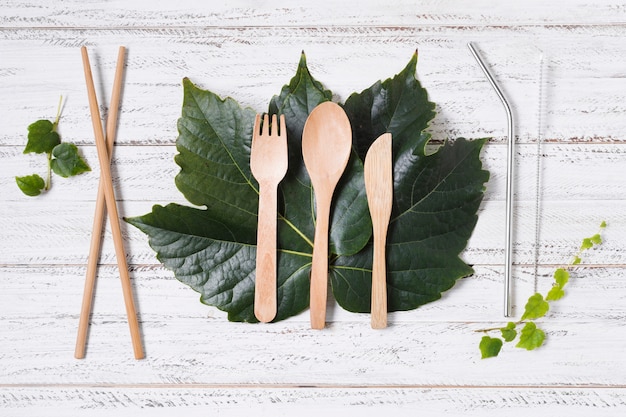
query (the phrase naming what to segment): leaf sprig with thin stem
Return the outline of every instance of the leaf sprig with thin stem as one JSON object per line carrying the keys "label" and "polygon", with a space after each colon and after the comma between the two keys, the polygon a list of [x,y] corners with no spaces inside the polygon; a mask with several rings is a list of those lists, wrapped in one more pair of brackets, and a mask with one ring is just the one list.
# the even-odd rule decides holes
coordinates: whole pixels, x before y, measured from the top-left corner
{"label": "leaf sprig with thin stem", "polygon": [[38,174],[16,177],[16,182],[21,191],[28,196],[35,196],[40,195],[42,191],[49,191],[51,184],[52,172],[65,178],[87,172],[91,169],[79,154],[76,145],[69,143],[62,143],[57,129],[60,119],[63,99],[61,96],[54,122],[44,119],[38,120],[28,126],[28,140],[24,150],[25,154],[29,153],[46,154],[47,158],[47,174],[45,180]]}
{"label": "leaf sprig with thin stem", "polygon": [[[556,269],[553,276],[554,280],[553,285],[545,297],[541,293],[536,293],[529,297],[523,314],[520,320],[516,322],[508,322],[507,326],[477,330],[477,332],[485,333],[479,344],[482,359],[498,356],[504,344],[518,340],[516,347],[528,350],[533,350],[543,345],[546,336],[544,331],[533,321],[546,315],[550,308],[550,303],[561,299],[565,294],[564,288],[568,282],[570,277],[568,270],[581,263],[583,253],[589,249],[602,243],[601,233],[606,226],[606,222],[602,221],[599,232],[592,236],[584,239],[578,251],[568,266]],[[488,334],[492,332],[499,332],[501,337],[493,337]],[[518,326],[523,325],[525,326],[518,332]]]}

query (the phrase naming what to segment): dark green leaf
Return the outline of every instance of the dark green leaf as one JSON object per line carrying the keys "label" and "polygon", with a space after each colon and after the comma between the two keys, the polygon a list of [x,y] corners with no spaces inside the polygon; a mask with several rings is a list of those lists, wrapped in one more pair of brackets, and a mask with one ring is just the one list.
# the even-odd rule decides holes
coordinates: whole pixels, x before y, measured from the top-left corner
{"label": "dark green leaf", "polygon": [[503,341],[498,338],[493,338],[489,336],[483,336],[479,345],[479,348],[481,352],[481,357],[482,359],[499,356],[498,355],[503,345]]}
{"label": "dark green leaf", "polygon": [[395,153],[400,154],[399,149],[407,146],[412,150],[421,151],[430,138],[430,134],[424,131],[435,116],[435,104],[429,101],[427,92],[416,78],[417,53],[415,53],[405,68],[395,76],[382,82],[378,81],[369,88],[360,93],[354,93],[346,101],[344,107],[352,125],[354,146],[358,152],[359,156],[363,161],[370,145],[382,134],[388,132],[392,132]]}
{"label": "dark green leaf", "polygon": [[[228,320],[256,322],[253,311],[255,262],[256,250],[254,245],[247,242],[249,233],[242,228],[229,226],[212,218],[208,211],[172,204],[163,207],[156,205],[150,214],[126,220],[150,236],[150,245],[157,253],[158,259],[168,268],[174,271],[176,278],[201,294],[202,302],[228,312]],[[284,319],[308,308],[309,298],[309,268],[311,257],[304,254],[280,251],[277,260],[280,273],[278,277],[278,310],[276,320]]]}
{"label": "dark green leaf", "polygon": [[541,329],[537,328],[535,322],[528,322],[521,331],[520,340],[516,346],[516,347],[521,348],[528,350],[533,350],[541,346],[545,339],[545,333]]}
{"label": "dark green leaf", "polygon": [[[306,236],[310,246],[313,240],[315,221],[311,214],[314,206],[312,185],[303,162],[301,143],[303,128],[309,113],[320,103],[331,100],[333,94],[324,88],[321,83],[312,77],[306,65],[306,56],[302,53],[296,74],[289,83],[283,87],[279,95],[272,98],[269,107],[269,114],[285,114],[288,133],[289,155],[289,171],[280,186],[284,208],[284,216],[293,228],[286,228],[279,238],[282,246],[288,247],[294,239],[300,239],[300,235]],[[331,216],[330,239],[330,252],[334,254],[355,254],[363,248],[371,236],[371,225],[365,192],[362,161],[354,154],[351,158],[345,171],[335,191]]]}
{"label": "dark green leaf", "polygon": [[[180,230],[180,222],[163,222],[155,226],[151,215],[129,220],[136,225],[143,224],[153,226],[142,228],[151,238],[151,242],[161,259],[165,259],[162,247],[154,242],[164,235],[182,235],[201,246],[205,238],[213,239],[216,247],[222,244],[231,248],[231,242],[247,245],[252,269],[235,268],[231,270],[205,266],[201,268],[206,285],[196,286],[184,269],[176,268],[174,262],[162,261],[174,271],[178,279],[188,284],[201,293],[203,301],[228,311],[231,320],[256,321],[253,312],[254,267],[258,200],[258,185],[249,169],[250,148],[254,113],[251,109],[243,109],[232,99],[222,99],[208,91],[200,89],[185,78],[183,113],[178,123],[179,131],[176,162],[182,168],[176,179],[176,185],[189,201],[207,208],[198,212],[212,224],[227,229],[231,237],[218,236],[209,227],[202,237],[189,234],[189,229]],[[309,276],[314,230],[314,218],[312,214],[312,188],[299,151],[303,126],[309,111],[321,102],[331,98],[321,88],[319,83],[311,78],[302,59],[295,79],[271,102],[276,111],[292,115],[287,121],[290,156],[290,169],[280,186],[281,204],[278,226],[280,257],[278,269],[278,280],[291,290],[280,298],[278,320],[298,313],[308,306]],[[364,189],[362,161],[353,156],[336,191],[331,220],[331,253],[355,253],[362,249],[371,236],[371,226]],[[239,297],[237,307],[219,302],[221,298],[230,299],[230,295],[210,292],[219,289],[227,290],[232,282],[238,282],[237,289],[245,292],[250,297]],[[187,257],[186,266],[201,263],[204,254],[186,254],[174,253],[175,258]],[[168,212],[160,215],[166,218],[172,214]],[[187,215],[195,209],[184,210]],[[233,257],[237,265],[242,261]]]}
{"label": "dark green leaf", "polygon": [[307,118],[311,111],[319,104],[332,99],[332,92],[325,89],[321,83],[313,78],[308,69],[304,53],[302,53],[295,76],[290,81],[288,85],[283,86],[279,95],[273,97],[270,102],[269,109],[269,114],[284,114],[287,121],[291,122],[287,125],[289,138],[293,143],[293,150],[290,146],[291,156],[297,155],[301,155],[301,147],[298,146],[301,142],[302,131]]}
{"label": "dark green leaf", "polygon": [[282,230],[279,237],[281,244],[285,245],[300,233],[307,237],[309,246],[313,245],[312,238],[314,231],[314,225],[311,221],[311,210],[314,205],[313,195],[308,174],[303,163],[301,143],[304,125],[309,114],[319,103],[332,100],[332,93],[324,88],[322,84],[311,76],[306,63],[306,57],[302,52],[295,76],[281,90],[280,94],[271,99],[268,110],[269,114],[284,114],[286,119],[288,138],[288,148],[289,158],[288,173],[280,185],[285,217],[291,219],[295,229],[286,228]]}
{"label": "dark green leaf", "polygon": [[53,158],[51,162],[51,168],[56,174],[66,178],[72,176],[78,175],[82,173],[90,171],[91,169],[79,154],[78,149],[74,144],[68,143],[63,143],[58,145],[53,149],[52,154]]}
{"label": "dark green leaf", "polygon": [[258,200],[258,185],[251,174],[249,166],[250,144],[255,113],[250,109],[242,109],[232,98],[222,99],[210,92],[199,89],[188,80],[183,79],[184,97],[182,115],[178,122],[179,136],[176,143],[179,154],[174,159],[181,168],[175,179],[176,185],[190,203],[206,207],[207,215],[215,221],[236,225],[237,230],[246,231],[245,243],[255,243]]}
{"label": "dark green leaf", "polygon": [[517,335],[517,331],[515,330],[516,326],[514,322],[509,322],[506,327],[500,329],[503,338],[505,342],[510,342],[515,339]]}
{"label": "dark green leaf", "polygon": [[[426,156],[418,150],[395,155],[394,172],[394,206],[387,241],[388,307],[390,311],[412,309],[440,298],[442,292],[452,287],[458,278],[469,275],[474,271],[457,256],[466,245],[477,219],[476,213],[483,194],[483,184],[488,178],[486,171],[482,171],[479,156],[483,141],[467,141],[460,139],[452,144],[446,144],[435,154]],[[349,311],[368,312],[370,308],[372,251],[370,246],[354,256],[338,258],[331,274],[334,295],[341,306]]]}
{"label": "dark green leaf", "polygon": [[28,141],[24,151],[24,153],[50,153],[60,142],[59,134],[56,132],[54,124],[48,120],[39,120],[28,126]]}
{"label": "dark green leaf", "polygon": [[[461,138],[453,142],[448,142],[432,155],[426,155],[425,147],[431,135],[423,131],[434,116],[434,104],[428,101],[427,93],[416,78],[417,55],[414,56],[404,70],[391,79],[376,83],[362,93],[350,95],[345,107],[354,129],[355,144],[361,155],[382,132],[391,132],[393,136],[394,180],[394,202],[387,242],[388,311],[409,310],[440,298],[442,292],[452,287],[458,278],[472,274],[473,270],[457,256],[465,247],[477,220],[476,213],[483,196],[484,186],[490,174],[483,170],[479,155],[485,140],[467,141]],[[331,283],[336,300],[345,309],[356,312],[369,312],[371,303],[371,281],[372,247],[368,247],[354,256],[338,258],[331,273]]]}
{"label": "dark green leaf", "polygon": [[26,195],[31,196],[38,196],[45,187],[45,182],[43,178],[37,174],[33,174],[28,176],[16,177],[16,182],[21,191]]}
{"label": "dark green leaf", "polygon": [[544,316],[548,312],[549,308],[549,304],[544,300],[542,294],[537,293],[530,297],[525,307],[525,311],[522,316],[522,320],[531,319],[536,319]]}

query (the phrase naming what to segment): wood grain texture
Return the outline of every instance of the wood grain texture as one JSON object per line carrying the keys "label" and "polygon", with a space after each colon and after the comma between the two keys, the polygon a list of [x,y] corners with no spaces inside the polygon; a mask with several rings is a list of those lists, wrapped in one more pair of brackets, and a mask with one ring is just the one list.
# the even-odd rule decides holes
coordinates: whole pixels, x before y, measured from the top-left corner
{"label": "wood grain texture", "polygon": [[[14,386],[45,384],[124,384],[197,383],[211,385],[264,385],[315,386],[334,385],[340,387],[363,386],[482,386],[555,387],[568,385],[625,387],[626,360],[622,356],[598,357],[598,350],[610,351],[613,346],[623,349],[626,343],[622,323],[607,319],[600,328],[597,323],[551,320],[540,324],[548,336],[543,350],[529,352],[507,345],[495,361],[481,360],[478,345],[482,335],[473,331],[483,328],[475,324],[424,321],[396,323],[391,315],[388,329],[377,331],[370,328],[369,319],[329,323],[323,332],[313,332],[305,320],[265,327],[196,318],[144,319],[141,323],[147,359],[137,362],[133,356],[124,314],[103,319],[94,318],[85,361],[75,361],[73,355],[76,318],[51,317],[12,319],[2,330],[16,341],[4,346],[6,362],[1,384]],[[36,339],[15,338],[25,329],[48,341],[45,345],[34,343]],[[501,320],[479,323],[483,326],[506,324]]]}
{"label": "wood grain texture", "polygon": [[[500,104],[465,46],[468,40],[474,41],[508,94],[512,97],[519,140],[524,142],[536,140],[538,129],[540,56],[544,56],[545,76],[542,134],[550,142],[623,142],[623,117],[626,91],[621,58],[626,54],[626,45],[621,41],[626,25],[578,29],[559,26],[547,31],[541,26],[530,33],[509,27],[468,27],[462,30],[428,26],[424,28],[330,28],[321,32],[313,28],[288,27],[179,29],[174,31],[153,29],[80,30],[62,29],[21,30],[9,29],[0,32],[4,70],[0,74],[0,91],[6,99],[1,110],[29,108],[8,120],[0,136],[0,144],[21,144],[25,128],[33,117],[52,117],[60,93],[68,97],[61,128],[67,140],[91,144],[86,95],[81,83],[79,47],[87,44],[93,52],[94,71],[101,102],[106,102],[114,66],[114,52],[122,43],[128,47],[128,64],[118,142],[131,144],[172,143],[176,136],[175,120],[179,117],[182,98],[181,79],[185,77],[223,97],[232,96],[245,106],[264,112],[269,101],[294,74],[301,51],[306,51],[311,72],[343,101],[354,91],[361,91],[380,79],[391,77],[404,67],[415,50],[419,49],[418,75],[437,107],[438,113],[431,125],[433,136],[440,140],[460,136],[506,138],[506,121]],[[44,61],[48,64],[46,76],[42,77],[37,63]],[[16,52],[24,48],[33,51],[31,58]],[[158,88],[160,100],[154,101],[154,92]]]}
{"label": "wood grain texture", "polygon": [[[2,318],[28,318],[28,309],[33,305],[41,305],[43,309],[37,316],[45,316],[50,312],[63,317],[78,316],[82,286],[85,270],[84,266],[34,266],[7,266],[1,269],[5,291],[0,296],[4,306]],[[486,322],[500,319],[499,303],[501,296],[502,273],[501,266],[476,266],[474,275],[459,280],[453,289],[445,293],[441,300],[421,307],[414,311],[393,313],[391,322],[420,321]],[[587,266],[572,274],[571,290],[566,301],[556,304],[552,312],[552,319],[585,320],[598,321],[603,318],[623,320],[626,315],[620,308],[625,299],[626,278],[620,267],[607,267]],[[131,272],[142,318],[153,320],[161,314],[167,317],[195,317],[224,322],[226,314],[197,302],[197,294],[174,279],[173,274],[159,265],[132,267]],[[100,320],[109,316],[123,315],[118,269],[112,265],[105,265],[100,267],[93,314],[98,316]],[[520,317],[527,297],[536,291],[547,292],[551,285],[553,267],[540,267],[536,278],[533,267],[515,267],[514,303],[516,316]],[[369,316],[346,312],[330,301],[328,306],[333,309],[329,316],[332,322],[353,321],[367,323]],[[293,321],[307,321],[306,312]],[[23,303],[9,303],[14,298],[26,301]],[[257,326],[261,329],[267,329],[273,326]],[[257,327],[248,324],[249,329]],[[155,300],[168,300],[161,303]]]}
{"label": "wood grain texture", "polygon": [[[0,243],[0,265],[21,265],[30,263],[44,265],[81,264],[87,261],[94,202],[73,202],[69,208],[67,202],[46,201],[47,196],[41,199],[42,203],[33,201],[29,204],[14,202],[3,203],[0,224],[4,238]],[[542,206],[540,226],[541,233],[539,262],[553,265],[566,263],[575,253],[583,238],[595,233],[601,221],[606,220],[610,225],[606,232],[607,240],[610,244],[604,245],[587,254],[592,263],[618,266],[626,264],[626,255],[623,250],[621,232],[626,226],[626,203],[622,201],[597,200],[587,204],[575,201],[544,202]],[[488,201],[478,210],[479,220],[467,247],[462,256],[469,264],[501,265],[504,251],[504,201]],[[535,228],[535,204],[530,202],[516,202],[514,264],[534,264]],[[129,262],[142,265],[156,263],[155,253],[149,248],[146,236],[137,229],[123,222],[122,232],[126,240]],[[147,201],[122,201],[118,206],[121,217],[147,214],[154,203]],[[100,262],[114,265],[115,259],[110,230],[107,225]],[[24,240],[25,234],[38,237]]]}
{"label": "wood grain texture", "polygon": [[[505,388],[401,388],[344,388],[340,390],[333,388],[255,388],[166,386],[162,387],[61,387],[1,389],[0,402],[14,416],[107,416],[112,412],[137,416],[168,416],[174,413],[183,413],[191,417],[204,416],[209,412],[219,415],[247,416],[252,408],[258,416],[316,416],[321,412],[338,414],[352,412],[365,416],[377,416],[387,411],[404,416],[414,415],[416,410],[425,415],[445,415],[453,417],[478,416],[500,416],[503,412],[512,415],[524,415],[530,412],[562,413],[576,417],[585,417],[591,414],[620,417],[625,405],[623,390],[616,388],[537,388],[527,389]],[[49,409],[49,404],[58,405],[53,409]]]}
{"label": "wood grain texture", "polygon": [[[541,196],[542,201],[621,200],[626,191],[626,183],[622,177],[626,164],[626,144],[605,143],[597,144],[542,143],[540,149],[539,162],[540,166]],[[177,152],[173,145],[117,146],[113,151],[112,172],[116,195],[120,201],[173,202],[184,202],[184,197],[175,187],[174,178],[181,169],[173,160]],[[13,176],[36,172],[45,175],[45,158],[39,155],[23,155],[23,144],[18,146],[0,146],[0,164],[7,173],[0,178],[0,192],[5,202],[23,203],[36,200],[27,200],[15,185]],[[51,200],[57,202],[70,201],[95,202],[99,173],[98,161],[94,145],[83,145],[79,150],[92,168],[92,172],[68,179],[53,178]],[[515,184],[516,198],[520,201],[534,201],[536,192],[537,162],[537,144],[519,144],[516,148],[515,164],[517,175]],[[497,143],[487,143],[480,157],[484,168],[490,171],[490,178],[485,191],[485,201],[503,201],[505,196],[506,145]]]}
{"label": "wood grain texture", "polygon": [[282,25],[300,27],[304,26],[315,27],[330,25],[345,27],[373,25],[400,25],[423,26],[469,25],[476,26],[506,25],[517,26],[560,25],[601,26],[623,22],[626,12],[622,2],[614,0],[597,0],[591,8],[588,2],[579,0],[567,2],[567,7],[559,7],[559,3],[547,5],[539,0],[528,1],[524,4],[512,4],[504,6],[496,0],[480,0],[470,5],[455,1],[430,0],[417,2],[396,1],[392,4],[379,2],[375,0],[348,0],[339,5],[331,0],[321,0],[313,4],[302,4],[251,2],[246,0],[236,0],[215,2],[208,7],[191,0],[182,0],[174,3],[164,0],[126,2],[122,1],[85,3],[78,0],[63,0],[52,3],[40,0],[21,1],[17,0],[4,0],[0,23],[7,27],[90,27],[94,28],[111,27],[183,27],[226,26],[233,27]]}
{"label": "wood grain texture", "polygon": [[[618,0],[503,3],[493,0],[466,3],[454,0],[309,2],[193,1],[36,1],[0,0],[0,277],[0,416],[250,415],[316,415],[328,413],[470,416],[521,415],[622,416],[626,410],[626,253],[626,181],[626,71],[626,6]],[[327,307],[328,328],[320,332],[309,330],[308,311],[278,324],[256,325],[227,322],[225,313],[199,303],[197,294],[176,280],[158,261],[141,231],[121,223],[147,356],[142,362],[133,360],[110,228],[106,227],[85,361],[75,361],[72,356],[80,308],[99,173],[80,59],[80,46],[89,46],[99,103],[109,103],[118,46],[128,48],[118,135],[110,169],[121,216],[142,215],[154,204],[186,203],[174,185],[177,121],[181,113],[183,78],[261,112],[294,74],[302,49],[313,76],[334,92],[337,101],[401,71],[417,48],[419,52],[418,77],[437,106],[437,115],[429,127],[434,146],[447,139],[491,137],[482,154],[483,166],[491,172],[476,229],[461,257],[474,266],[475,274],[459,280],[440,300],[413,311],[391,313],[387,330],[370,330],[370,316],[345,312],[330,298]],[[528,295],[549,290],[554,269],[568,262],[583,238],[592,234],[602,219],[608,222],[604,245],[585,254],[585,265],[573,271],[566,297],[554,303],[548,317],[540,321],[547,334],[546,346],[532,353],[506,346],[498,359],[479,360],[477,330],[506,324],[501,314],[503,284],[506,121],[503,109],[466,47],[468,40],[476,44],[512,102],[516,119],[516,181],[513,312],[519,318]],[[45,157],[22,154],[28,124],[39,118],[54,118],[59,95],[67,97],[59,129],[63,139],[76,143],[94,171],[71,179],[54,178],[51,192],[35,199],[21,195],[13,176],[45,172]],[[540,202],[537,220],[535,201],[538,183]]]}

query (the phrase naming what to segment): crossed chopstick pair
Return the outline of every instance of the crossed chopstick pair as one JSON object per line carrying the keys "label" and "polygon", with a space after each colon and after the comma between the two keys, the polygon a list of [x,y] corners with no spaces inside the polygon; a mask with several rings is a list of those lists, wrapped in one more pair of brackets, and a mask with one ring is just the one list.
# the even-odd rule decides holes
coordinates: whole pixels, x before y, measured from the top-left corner
{"label": "crossed chopstick pair", "polygon": [[87,49],[83,46],[81,51],[89,101],[90,110],[98,156],[101,176],[99,183],[90,249],[75,352],[75,358],[82,359],[85,355],[86,340],[92,304],[98,258],[100,250],[105,207],[110,221],[122,286],[125,305],[131,336],[135,359],[142,359],[144,355],[136,311],[134,304],[128,268],[111,176],[110,161],[116,134],[119,105],[122,85],[125,55],[125,48],[120,46],[106,129],[106,142],[103,132],[102,125]]}

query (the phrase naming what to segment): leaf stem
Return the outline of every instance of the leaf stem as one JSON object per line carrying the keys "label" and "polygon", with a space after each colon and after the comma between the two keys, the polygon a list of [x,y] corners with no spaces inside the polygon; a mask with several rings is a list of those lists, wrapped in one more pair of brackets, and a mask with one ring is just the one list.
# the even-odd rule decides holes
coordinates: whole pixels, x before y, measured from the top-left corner
{"label": "leaf stem", "polygon": [[310,258],[312,258],[312,254],[308,253],[290,250],[284,249],[278,249],[279,252],[283,253],[288,254],[305,257]]}
{"label": "leaf stem", "polygon": [[286,224],[308,244],[312,247],[313,247],[313,242],[305,235],[291,222],[285,217],[281,214],[279,214],[280,221],[281,220],[285,222],[285,224]]}
{"label": "leaf stem", "polygon": [[[479,333],[487,333],[489,332],[501,330],[505,328],[507,326],[501,326],[499,327],[488,328],[484,329],[474,330],[474,332]],[[527,323],[526,322],[525,320],[520,320],[516,322],[512,322],[517,326],[523,324]]]}
{"label": "leaf stem", "polygon": [[59,101],[57,110],[57,114],[54,122],[53,123],[54,129],[55,131],[59,123],[62,110],[63,97],[61,94]]}
{"label": "leaf stem", "polygon": [[51,183],[51,168],[52,152],[48,152],[47,155],[47,162],[48,160],[47,167],[47,178],[45,184],[44,190],[47,191],[50,189]]}
{"label": "leaf stem", "polygon": [[[598,233],[588,238],[583,239],[583,241],[577,252],[570,263],[556,270],[554,276],[553,288],[559,289],[560,293],[556,292],[551,298],[552,289],[545,298],[539,292],[530,297],[526,306],[526,310],[521,320],[514,322],[510,322],[506,326],[487,328],[473,331],[475,332],[488,334],[489,332],[502,331],[502,339],[494,338],[501,342],[503,338],[507,342],[514,340],[518,335],[515,330],[516,326],[526,323],[526,326],[522,329],[519,343],[515,346],[531,350],[541,346],[545,337],[545,333],[541,330],[536,328],[534,319],[543,317],[549,309],[548,302],[558,300],[564,295],[563,288],[567,283],[569,279],[569,273],[564,272],[575,268],[580,264],[583,253],[589,249],[603,242],[601,234],[607,223],[603,221],[600,226]],[[479,347],[483,355],[483,358],[497,356],[499,352],[499,347],[496,353],[485,356],[485,352],[484,339],[491,340],[488,336],[484,336]],[[529,341],[527,328],[533,335],[534,340]],[[514,332],[510,338],[504,333],[510,330]],[[538,304],[543,304],[542,309],[538,309]],[[527,322],[524,318],[530,319]]]}

